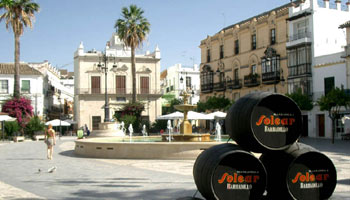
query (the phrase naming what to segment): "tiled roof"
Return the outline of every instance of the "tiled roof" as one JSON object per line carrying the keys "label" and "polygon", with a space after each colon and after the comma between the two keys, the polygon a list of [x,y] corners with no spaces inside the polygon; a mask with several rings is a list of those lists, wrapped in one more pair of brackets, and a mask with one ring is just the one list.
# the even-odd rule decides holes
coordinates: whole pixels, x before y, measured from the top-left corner
{"label": "tiled roof", "polygon": [[350,21],[348,21],[343,24],[338,27],[340,28],[345,28],[350,27]]}
{"label": "tiled roof", "polygon": [[[28,64],[20,63],[20,67],[19,72],[20,75],[42,75],[39,71],[35,69],[30,67]],[[0,63],[0,74],[14,74],[14,64],[12,63]]]}

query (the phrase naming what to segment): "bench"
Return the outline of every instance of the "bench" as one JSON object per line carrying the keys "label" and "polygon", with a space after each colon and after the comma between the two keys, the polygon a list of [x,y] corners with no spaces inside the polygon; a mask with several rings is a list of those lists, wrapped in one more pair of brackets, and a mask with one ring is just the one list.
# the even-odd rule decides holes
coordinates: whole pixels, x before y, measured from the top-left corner
{"label": "bench", "polygon": [[350,133],[344,133],[346,134],[341,134],[341,139],[344,140],[350,140]]}
{"label": "bench", "polygon": [[34,135],[33,137],[35,141],[44,140],[45,139],[45,135]]}
{"label": "bench", "polygon": [[16,136],[13,138],[14,142],[17,142],[24,141],[24,136]]}

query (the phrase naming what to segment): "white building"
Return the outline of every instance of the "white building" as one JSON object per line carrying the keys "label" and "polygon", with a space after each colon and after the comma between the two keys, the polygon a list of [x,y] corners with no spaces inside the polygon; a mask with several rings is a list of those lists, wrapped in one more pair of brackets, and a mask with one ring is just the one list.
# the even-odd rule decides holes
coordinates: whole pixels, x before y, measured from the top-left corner
{"label": "white building", "polygon": [[185,89],[193,91],[192,95],[190,99],[190,103],[194,105],[199,101],[200,95],[200,72],[197,64],[192,65],[194,66],[188,67],[183,66],[180,64],[176,64],[176,65],[169,67],[161,73],[166,74],[161,81],[161,85],[165,99],[163,101],[163,105],[166,106],[171,99],[177,98],[181,98],[180,96],[181,92]]}
{"label": "white building", "polygon": [[[95,51],[97,50],[85,51],[82,42],[74,54],[74,62],[75,98],[74,102],[75,118],[79,126],[86,124],[93,130],[98,129],[98,124],[104,120],[105,92],[107,90],[110,113],[109,111],[109,118],[112,119],[114,114],[120,110],[125,104],[131,101],[132,95],[131,49],[125,47],[124,43],[120,40],[116,34],[114,33],[105,48],[105,52]],[[144,54],[135,55],[136,59],[136,84],[137,100],[141,101],[145,106],[145,111],[141,114],[143,119],[152,122],[161,114],[161,101],[160,97],[162,96],[160,88],[160,51],[157,46],[152,54],[148,51]],[[99,66],[107,68],[107,81],[104,71]],[[103,55],[107,56],[105,60]]]}
{"label": "white building", "polygon": [[47,119],[55,119],[60,117],[60,109],[63,111],[63,118],[73,118],[73,108],[70,107],[73,105],[74,91],[71,87],[67,87],[61,83],[60,74],[59,70],[51,65],[47,60],[43,62],[33,63],[29,63],[30,66],[36,69],[41,72],[44,78],[44,83],[43,90],[45,98],[44,103],[45,108],[44,113]]}
{"label": "white building", "polygon": [[[43,75],[37,70],[31,67],[25,63],[21,63],[19,72],[20,76],[20,91],[21,95],[26,97],[31,100],[31,104],[33,108],[33,113],[39,116],[42,116],[44,112],[44,106],[43,83]],[[0,99],[1,107],[5,101],[12,98],[14,90],[14,63],[0,63]]]}
{"label": "white building", "polygon": [[[317,0],[306,0],[302,3],[289,9],[289,40],[286,45],[288,56],[288,93],[294,92],[300,87],[303,93],[310,95],[315,103],[324,94],[334,87],[339,87],[347,85],[346,69],[345,60],[341,57],[344,53],[344,46],[346,45],[345,30],[337,28],[350,19],[349,3],[347,3],[347,9],[342,9],[341,0],[336,0],[334,5],[327,0],[321,2]],[[303,120],[308,123],[304,127],[304,135],[311,137],[325,137],[330,138],[332,134],[332,124],[327,112],[320,111],[316,103],[312,111],[304,113]]]}

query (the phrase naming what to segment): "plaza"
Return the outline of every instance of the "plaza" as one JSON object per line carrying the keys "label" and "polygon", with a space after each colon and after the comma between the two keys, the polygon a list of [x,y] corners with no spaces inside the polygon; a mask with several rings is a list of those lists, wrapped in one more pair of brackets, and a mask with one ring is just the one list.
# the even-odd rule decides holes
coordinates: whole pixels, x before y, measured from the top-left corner
{"label": "plaza", "polygon": [[[192,197],[196,192],[196,186],[193,179],[192,171],[195,160],[157,160],[111,159],[97,159],[77,157],[74,153],[74,143],[75,137],[62,137],[57,143],[52,161],[46,159],[46,147],[43,141],[27,141],[18,143],[0,142],[0,199],[143,199],[147,200],[180,199],[186,197]],[[350,142],[345,140],[336,140],[332,146],[330,139],[302,138],[299,140],[314,147],[330,157],[336,167],[338,183],[331,199],[334,200],[350,200],[350,150],[349,146]],[[57,170],[52,173],[47,172],[53,166],[57,166]],[[201,199],[200,193],[196,193],[196,197]]]}

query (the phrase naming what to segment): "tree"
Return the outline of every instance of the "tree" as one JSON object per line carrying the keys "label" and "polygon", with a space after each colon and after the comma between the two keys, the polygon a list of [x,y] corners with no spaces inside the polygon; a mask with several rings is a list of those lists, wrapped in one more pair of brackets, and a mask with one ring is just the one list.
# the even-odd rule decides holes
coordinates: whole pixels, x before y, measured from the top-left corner
{"label": "tree", "polygon": [[301,110],[312,110],[313,106],[312,101],[307,95],[303,94],[302,95],[302,90],[299,88],[297,91],[290,94],[286,94],[286,96],[287,96],[294,100],[297,105],[298,105]]}
{"label": "tree", "polygon": [[0,15],[0,21],[5,20],[7,30],[11,26],[14,34],[15,44],[15,49],[14,58],[15,62],[14,87],[14,97],[19,99],[20,93],[19,75],[20,57],[20,37],[24,31],[24,27],[28,26],[32,29],[32,21],[34,18],[34,12],[39,12],[39,5],[35,3],[31,2],[31,0],[0,0],[0,11],[2,10],[6,11]]}
{"label": "tree", "polygon": [[38,116],[34,116],[34,118],[33,116],[27,124],[26,123],[25,129],[25,133],[29,135],[31,137],[33,136],[35,132],[40,131],[44,131],[45,129],[45,125],[40,119]]}
{"label": "tree", "polygon": [[225,97],[220,97],[212,96],[205,102],[198,102],[197,105],[197,111],[200,112],[204,112],[207,110],[212,110],[210,111],[217,110],[222,110],[227,111],[229,108],[234,102],[235,101],[230,101],[229,99]]}
{"label": "tree", "polygon": [[126,46],[131,48],[131,53],[132,75],[132,102],[135,103],[136,101],[136,64],[135,49],[140,46],[145,39],[150,30],[150,24],[147,19],[143,17],[144,11],[140,8],[135,5],[130,5],[129,10],[126,6],[122,8],[122,19],[118,19],[115,24],[116,31],[119,38],[123,41]]}
{"label": "tree", "polygon": [[183,99],[179,99],[175,98],[176,99],[172,99],[170,103],[170,106],[168,107],[164,107],[162,108],[162,112],[163,116],[165,114],[169,114],[177,111],[174,107],[175,105],[179,105],[183,103]]}
{"label": "tree", "polygon": [[328,111],[329,117],[331,118],[332,122],[332,143],[334,143],[335,131],[335,123],[339,116],[340,109],[343,107],[347,108],[350,102],[350,97],[343,91],[345,90],[335,87],[337,88],[333,89],[325,95],[322,96],[317,102],[320,107],[321,112],[322,111]]}

